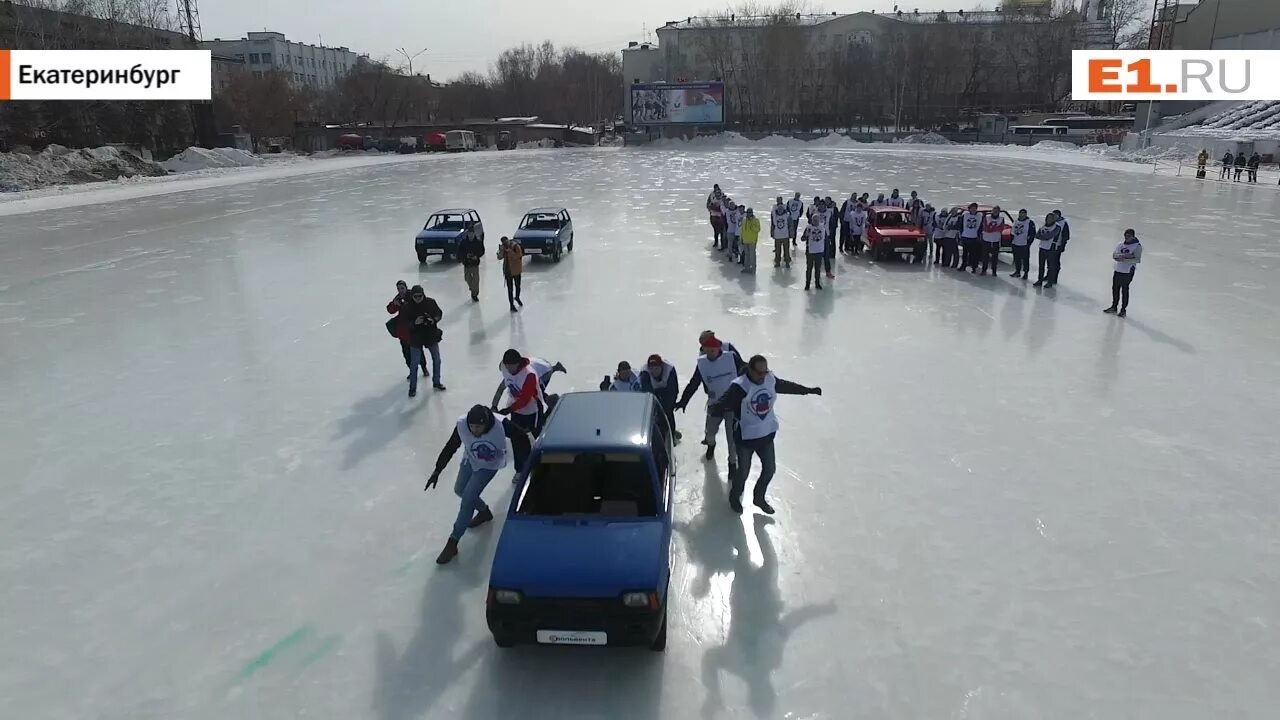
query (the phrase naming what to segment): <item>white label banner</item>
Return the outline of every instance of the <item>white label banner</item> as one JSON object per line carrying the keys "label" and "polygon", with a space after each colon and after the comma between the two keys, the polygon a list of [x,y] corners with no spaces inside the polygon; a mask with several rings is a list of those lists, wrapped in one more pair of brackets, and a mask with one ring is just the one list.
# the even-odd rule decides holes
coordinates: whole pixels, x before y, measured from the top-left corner
{"label": "white label banner", "polygon": [[0,69],[7,68],[7,83],[0,79],[0,100],[209,100],[211,96],[211,52],[207,50],[0,50]]}
{"label": "white label banner", "polygon": [[1280,51],[1270,50],[1074,50],[1072,54],[1072,100],[1105,100],[1142,101],[1169,100],[1218,101],[1280,100]]}

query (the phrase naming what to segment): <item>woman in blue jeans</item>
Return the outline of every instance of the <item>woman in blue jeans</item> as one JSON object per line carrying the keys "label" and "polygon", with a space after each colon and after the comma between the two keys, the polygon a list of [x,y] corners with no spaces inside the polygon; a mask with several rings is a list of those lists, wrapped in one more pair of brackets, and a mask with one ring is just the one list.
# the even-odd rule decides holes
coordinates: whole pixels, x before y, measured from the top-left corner
{"label": "woman in blue jeans", "polygon": [[460,507],[449,538],[436,560],[437,564],[446,564],[458,555],[458,542],[467,529],[477,527],[492,520],[494,515],[481,498],[482,492],[498,471],[507,465],[507,439],[511,442],[517,472],[523,467],[530,449],[528,435],[508,420],[500,417],[482,405],[475,405],[463,416],[458,418],[455,429],[438,457],[435,468],[425,484],[424,491],[437,485],[439,476],[459,447],[465,448],[453,492],[460,498]]}

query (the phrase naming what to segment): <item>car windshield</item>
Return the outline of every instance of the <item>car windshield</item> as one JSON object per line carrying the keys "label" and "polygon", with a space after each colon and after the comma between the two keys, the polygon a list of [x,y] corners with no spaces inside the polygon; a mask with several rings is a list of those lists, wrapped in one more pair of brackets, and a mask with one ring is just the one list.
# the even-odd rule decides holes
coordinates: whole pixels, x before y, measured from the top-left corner
{"label": "car windshield", "polygon": [[907,227],[914,226],[914,223],[906,212],[879,212],[876,216],[875,224],[879,227]]}
{"label": "car windshield", "polygon": [[518,505],[516,514],[541,516],[655,517],[658,513],[649,464],[643,455],[636,453],[594,453],[545,453],[540,456]]}
{"label": "car windshield", "polygon": [[444,231],[464,229],[469,225],[465,215],[453,213],[438,213],[431,215],[423,229]]}
{"label": "car windshield", "polygon": [[558,215],[550,213],[530,213],[525,215],[519,229],[542,230],[558,230],[560,226]]}

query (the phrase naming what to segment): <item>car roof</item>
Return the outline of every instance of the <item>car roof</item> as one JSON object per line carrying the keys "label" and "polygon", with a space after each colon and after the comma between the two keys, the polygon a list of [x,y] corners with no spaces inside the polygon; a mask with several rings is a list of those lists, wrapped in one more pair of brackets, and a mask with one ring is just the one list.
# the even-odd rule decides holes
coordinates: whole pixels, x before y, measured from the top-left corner
{"label": "car roof", "polygon": [[467,208],[445,208],[433,212],[432,215],[441,214],[464,214],[472,212],[477,212],[473,209]]}
{"label": "car roof", "polygon": [[584,451],[626,448],[644,449],[648,446],[654,403],[650,392],[592,391],[565,394],[561,396],[538,441],[541,451]]}
{"label": "car roof", "polygon": [[562,207],[541,207],[528,210],[526,214],[551,214],[558,213],[566,209]]}

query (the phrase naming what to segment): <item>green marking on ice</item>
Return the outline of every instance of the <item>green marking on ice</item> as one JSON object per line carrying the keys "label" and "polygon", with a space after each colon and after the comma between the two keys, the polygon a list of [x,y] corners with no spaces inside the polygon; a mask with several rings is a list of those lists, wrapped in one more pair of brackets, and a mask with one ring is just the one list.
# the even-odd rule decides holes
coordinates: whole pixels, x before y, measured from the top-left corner
{"label": "green marking on ice", "polygon": [[304,669],[312,664],[328,653],[340,643],[340,636],[329,636],[321,641],[320,645],[304,658],[301,665]]}
{"label": "green marking on ice", "polygon": [[295,645],[313,633],[314,629],[312,625],[308,624],[298,628],[265,650],[243,667],[237,677],[237,681],[243,681],[247,679],[260,669],[268,665],[283,651]]}

